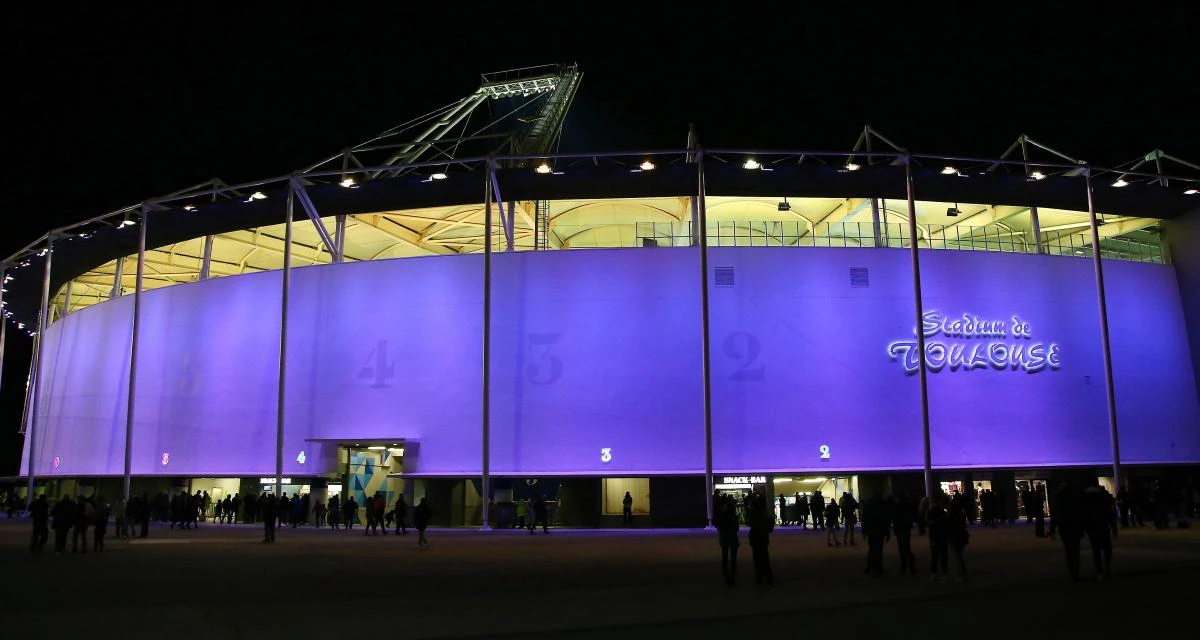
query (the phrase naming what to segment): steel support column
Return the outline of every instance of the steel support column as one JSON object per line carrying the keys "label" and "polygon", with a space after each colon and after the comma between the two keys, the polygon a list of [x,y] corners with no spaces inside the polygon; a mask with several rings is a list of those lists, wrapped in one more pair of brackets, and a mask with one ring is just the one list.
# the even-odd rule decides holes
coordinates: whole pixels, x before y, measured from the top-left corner
{"label": "steel support column", "polygon": [[714,489],[712,445],[711,363],[708,282],[706,199],[705,175],[703,168],[703,149],[697,149],[696,153],[698,206],[696,210],[698,223],[699,255],[701,278],[702,371],[702,389],[704,416],[706,515],[706,528],[713,529],[713,497]]}
{"label": "steel support column", "polygon": [[482,528],[487,531],[490,521],[490,362],[491,272],[492,248],[492,182],[493,176],[491,170],[492,160],[488,159],[489,170],[485,176],[485,222],[483,306],[482,383],[482,449],[481,502]]}
{"label": "steel support column", "polygon": [[[73,280],[68,280],[64,287],[64,300],[62,308],[62,312],[60,317],[64,317],[69,314],[69,310],[72,296],[72,288]],[[2,358],[0,358],[0,362],[2,362]]]}
{"label": "steel support column", "polygon": [[1105,288],[1102,268],[1101,249],[1094,199],[1091,170],[1085,172],[1089,221],[1092,243],[1092,250],[1098,301],[1104,364],[1105,380],[1108,416],[1112,454],[1112,463],[1113,479],[1117,488],[1121,488],[1119,441],[1113,377],[1109,327],[1107,312]]}
{"label": "steel support column", "polygon": [[206,235],[204,239],[201,268],[199,276],[199,280],[208,280],[211,276],[211,259],[214,240],[214,236],[210,235]]}
{"label": "steel support column", "polygon": [[124,257],[116,258],[115,265],[114,281],[110,293],[110,299],[116,299],[122,295],[122,283],[123,273]]}
{"label": "steel support column", "polygon": [[347,214],[340,214],[335,217],[335,232],[334,239],[336,251],[332,257],[334,263],[340,263],[344,261],[344,255],[345,239],[347,224]]}
{"label": "steel support column", "polygon": [[1044,253],[1038,210],[1036,206],[1031,206],[1029,210],[1031,219],[1032,229],[1032,233],[1035,241],[1036,251],[1039,255]]}
{"label": "steel support column", "polygon": [[38,320],[37,341],[35,351],[36,364],[31,375],[33,387],[29,427],[27,435],[29,452],[27,472],[27,505],[33,501],[36,469],[35,462],[37,455],[36,438],[40,420],[39,414],[42,389],[40,376],[43,360],[42,353],[45,343],[43,339],[47,321],[53,250],[53,232],[46,235],[46,245],[41,304]]}
{"label": "steel support column", "polygon": [[906,189],[908,206],[908,220],[909,240],[913,279],[915,318],[914,329],[917,339],[922,425],[924,483],[925,495],[933,498],[933,488],[931,460],[930,427],[927,376],[925,335],[922,330],[923,304],[918,249],[915,198],[911,168],[911,156],[905,156]]}
{"label": "steel support column", "polygon": [[139,241],[133,309],[130,357],[130,370],[128,383],[124,452],[123,483],[123,497],[128,505],[131,495],[131,472],[133,427],[135,418],[137,369],[140,334],[140,319],[144,272],[149,207],[143,205],[139,229]]}
{"label": "steel support column", "polygon": [[286,377],[287,337],[291,267],[291,255],[293,231],[293,220],[295,193],[294,181],[289,181],[286,208],[285,233],[281,296],[281,317],[279,366],[278,375],[275,476],[275,494],[277,499],[282,495],[284,427],[286,410],[285,399]]}
{"label": "steel support column", "polygon": [[880,225],[880,209],[878,199],[872,197],[871,201],[872,219],[872,225],[874,242],[874,246],[877,248],[883,246],[882,243],[883,238]]}
{"label": "steel support column", "polygon": [[6,337],[6,330],[8,322],[4,315],[4,291],[3,286],[6,275],[6,269],[4,265],[0,263],[0,389],[2,387],[4,356]]}

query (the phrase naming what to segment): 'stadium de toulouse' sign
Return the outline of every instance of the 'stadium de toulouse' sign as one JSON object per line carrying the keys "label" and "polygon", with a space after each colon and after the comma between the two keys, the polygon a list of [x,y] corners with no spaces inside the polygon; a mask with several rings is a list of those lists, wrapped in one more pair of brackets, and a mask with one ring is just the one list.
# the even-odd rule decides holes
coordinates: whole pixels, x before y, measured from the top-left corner
{"label": "'stadium de toulouse' sign", "polygon": [[[1039,341],[1034,338],[1030,324],[1013,314],[1010,321],[989,320],[970,314],[953,317],[944,315],[938,311],[927,311],[922,316],[922,329],[925,339],[925,363],[928,370],[936,372],[947,368],[952,371],[969,371],[975,369],[1022,371],[1032,374],[1048,369],[1057,370],[1061,364],[1061,350],[1058,344]],[[900,362],[908,375],[919,370],[917,339],[891,342],[886,349],[890,358]]]}

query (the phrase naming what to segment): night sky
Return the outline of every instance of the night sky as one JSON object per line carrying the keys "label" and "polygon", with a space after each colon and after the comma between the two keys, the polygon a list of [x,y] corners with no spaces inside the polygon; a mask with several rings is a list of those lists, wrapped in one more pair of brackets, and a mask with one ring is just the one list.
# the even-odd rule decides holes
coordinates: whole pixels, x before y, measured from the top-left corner
{"label": "night sky", "polygon": [[[863,3],[847,3],[844,13],[815,8],[818,3],[785,3],[801,9],[789,13],[752,2],[714,13],[689,2],[658,8],[621,3],[549,3],[536,15],[500,11],[518,3],[492,3],[492,9],[441,2],[383,10],[303,8],[301,3],[271,3],[271,9],[236,10],[214,6],[141,10],[101,2],[78,7],[56,3],[10,10],[3,26],[8,204],[0,254],[5,257],[53,228],[217,177],[231,183],[285,174],[473,92],[483,72],[559,62],[577,62],[585,76],[562,135],[562,151],[682,148],[691,122],[705,146],[774,149],[849,149],[866,123],[912,151],[999,156],[1021,133],[1095,165],[1120,165],[1155,149],[1200,163],[1200,56],[1195,38],[1200,11],[1190,3],[1072,3],[1069,10],[1038,3],[987,3],[984,9],[912,10],[919,3],[891,3],[884,13]],[[0,397],[0,475],[16,475],[21,441],[18,435],[30,339],[10,331]]]}

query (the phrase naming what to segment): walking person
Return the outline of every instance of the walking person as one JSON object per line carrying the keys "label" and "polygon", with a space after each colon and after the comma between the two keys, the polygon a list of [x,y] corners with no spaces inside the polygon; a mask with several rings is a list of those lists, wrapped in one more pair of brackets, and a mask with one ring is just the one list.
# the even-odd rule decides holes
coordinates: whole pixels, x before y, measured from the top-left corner
{"label": "walking person", "polygon": [[268,494],[258,501],[258,507],[262,516],[264,525],[264,537],[263,542],[273,544],[275,540],[277,510],[278,504],[274,494]]}
{"label": "walking person", "polygon": [[810,512],[808,497],[797,492],[795,497],[796,501],[797,516],[798,522],[802,529],[807,529],[807,523]]}
{"label": "walking person", "polygon": [[946,514],[946,538],[949,550],[955,561],[957,572],[954,578],[954,582],[960,582],[966,579],[965,555],[965,548],[969,540],[968,517],[961,503],[953,504]]}
{"label": "walking person", "polygon": [[381,535],[387,535],[387,526],[385,520],[385,514],[387,503],[385,496],[378,491],[375,496],[374,509],[375,507],[375,524],[379,527]]}
{"label": "walking person", "polygon": [[623,526],[627,527],[632,525],[632,509],[633,499],[630,492],[626,491],[622,502],[623,506],[622,525]]}
{"label": "walking person", "polygon": [[432,509],[429,505],[426,497],[422,497],[414,511],[414,527],[418,532],[418,547],[422,549],[429,549],[429,544],[426,538],[426,530],[432,515]]}
{"label": "walking person", "polygon": [[731,586],[735,584],[736,572],[736,560],[739,543],[738,534],[739,524],[735,505],[728,499],[719,495],[713,523],[718,533],[718,541],[721,549],[722,567],[722,576],[725,583]]}
{"label": "walking person", "polygon": [[30,549],[31,552],[37,553],[42,551],[49,537],[49,506],[44,494],[31,502],[28,508],[33,526]]}
{"label": "walking person", "polygon": [[769,552],[769,537],[774,528],[775,517],[764,494],[755,493],[749,505],[748,521],[749,527],[749,543],[751,547],[755,573],[755,582],[760,585],[764,584],[769,585],[773,584],[773,575],[770,563]]}
{"label": "walking person", "polygon": [[113,513],[115,524],[115,534],[118,539],[124,538],[128,538],[128,531],[126,522],[127,514],[127,504],[124,497],[120,497],[113,509]]}
{"label": "walking person", "polygon": [[916,507],[910,496],[904,492],[894,503],[891,514],[892,518],[892,530],[896,538],[901,568],[899,572],[903,575],[910,572],[915,575],[917,571],[915,557],[911,547],[911,536],[913,524],[916,518]]}
{"label": "walking person", "polygon": [[80,546],[82,547],[82,553],[86,554],[88,543],[88,529],[90,525],[90,521],[94,513],[94,506],[90,500],[80,495],[76,502],[74,522],[74,527],[72,537],[72,553],[76,553]]}
{"label": "walking person", "polygon": [[548,510],[547,501],[544,493],[539,493],[533,503],[534,519],[530,524],[529,533],[532,535],[538,524],[540,523],[543,529],[543,534],[548,534]]}
{"label": "walking person", "polygon": [[347,500],[346,504],[343,509],[345,517],[345,530],[350,531],[357,518],[358,506],[353,495],[351,495]]}
{"label": "walking person", "polygon": [[812,513],[814,529],[825,529],[825,521],[824,517],[826,509],[826,505],[824,501],[823,496],[820,490],[816,490],[812,495],[809,503]]}
{"label": "walking person", "polygon": [[855,545],[854,534],[854,530],[858,517],[858,503],[852,495],[848,492],[844,492],[839,503],[839,507],[845,528],[843,532],[843,544],[847,543],[851,546]]}
{"label": "walking person", "polygon": [[1117,520],[1114,499],[1105,489],[1096,483],[1084,491],[1085,517],[1085,531],[1092,553],[1098,581],[1109,577],[1109,572],[1112,559],[1113,540],[1117,535]]}
{"label": "walking person", "polygon": [[320,499],[318,500],[313,510],[315,517],[315,526],[318,528],[323,528],[325,524],[326,518],[327,508]]}
{"label": "walking person", "polygon": [[400,534],[407,535],[407,525],[406,523],[408,506],[402,493],[398,497],[395,506],[395,518],[396,526],[395,533]]}
{"label": "walking person", "polygon": [[62,496],[52,510],[52,526],[55,532],[55,555],[65,552],[68,536],[73,527],[77,506],[74,500],[69,496]]}
{"label": "walking person", "polygon": [[1080,543],[1085,531],[1085,508],[1083,492],[1072,481],[1063,484],[1055,494],[1053,517],[1051,531],[1060,537],[1063,545],[1068,572],[1072,580],[1078,581],[1080,577]]}
{"label": "walking person", "polygon": [[883,576],[883,546],[890,538],[890,524],[886,505],[882,497],[875,494],[863,503],[862,526],[868,545],[867,564],[865,573],[872,576]]}
{"label": "walking person", "polygon": [[110,508],[108,504],[102,496],[98,496],[95,502],[93,522],[93,550],[98,552],[104,550],[104,540],[107,530]]}
{"label": "walking person", "polygon": [[823,526],[826,530],[827,546],[833,547],[842,545],[837,536],[836,527],[841,516],[839,506],[835,500],[831,498],[828,504],[824,507]]}

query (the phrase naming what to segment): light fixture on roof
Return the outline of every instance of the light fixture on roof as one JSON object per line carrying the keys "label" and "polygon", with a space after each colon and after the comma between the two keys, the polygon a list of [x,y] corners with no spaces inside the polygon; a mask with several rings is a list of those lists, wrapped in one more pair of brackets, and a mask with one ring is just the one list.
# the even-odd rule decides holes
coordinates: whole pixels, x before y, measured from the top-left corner
{"label": "light fixture on roof", "polygon": [[650,171],[655,169],[655,164],[648,159],[640,164],[640,168],[644,171]]}
{"label": "light fixture on roof", "polygon": [[443,180],[447,178],[447,174],[440,172],[432,173],[430,177],[433,180]]}
{"label": "light fixture on roof", "polygon": [[339,183],[339,185],[345,188],[349,188],[353,187],[356,183],[354,179],[349,176],[345,176]]}
{"label": "light fixture on roof", "polygon": [[845,164],[845,169],[848,171],[856,171],[861,169],[861,165],[852,161]]}
{"label": "light fixture on roof", "polygon": [[261,200],[266,199],[267,196],[260,191],[254,191],[249,197],[247,201],[248,202],[256,200]]}
{"label": "light fixture on roof", "polygon": [[123,220],[119,223],[118,228],[125,228],[136,224],[136,220],[132,219],[127,213]]}
{"label": "light fixture on roof", "polygon": [[947,208],[946,213],[947,217],[957,217],[961,212],[961,210],[957,208],[957,204],[953,207]]}
{"label": "light fixture on roof", "polygon": [[744,169],[751,170],[756,170],[761,168],[761,164],[754,159],[749,157],[742,166]]}
{"label": "light fixture on roof", "polygon": [[540,174],[548,174],[552,172],[552,168],[545,162],[543,162],[536,167],[535,171]]}
{"label": "light fixture on roof", "polygon": [[183,211],[193,212],[197,210],[197,208],[195,205],[187,204],[182,207]]}
{"label": "light fixture on roof", "polygon": [[778,211],[785,212],[791,210],[791,206],[786,197],[784,197],[783,201],[779,202],[777,206]]}
{"label": "light fixture on roof", "polygon": [[1030,175],[1031,178],[1035,180],[1041,180],[1045,178],[1045,174],[1039,171],[1034,170]]}
{"label": "light fixture on roof", "polygon": [[947,165],[941,171],[941,175],[955,175],[960,172],[953,166]]}
{"label": "light fixture on roof", "polygon": [[1117,188],[1126,187],[1129,183],[1122,178],[1118,178],[1115,182],[1113,182],[1111,186]]}
{"label": "light fixture on roof", "polygon": [[384,450],[388,448],[386,446],[378,445],[373,445],[366,448],[369,450]]}
{"label": "light fixture on roof", "polygon": [[1196,188],[1192,188],[1185,191],[1184,192],[1185,195],[1195,195],[1200,192]]}

